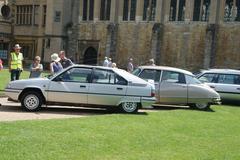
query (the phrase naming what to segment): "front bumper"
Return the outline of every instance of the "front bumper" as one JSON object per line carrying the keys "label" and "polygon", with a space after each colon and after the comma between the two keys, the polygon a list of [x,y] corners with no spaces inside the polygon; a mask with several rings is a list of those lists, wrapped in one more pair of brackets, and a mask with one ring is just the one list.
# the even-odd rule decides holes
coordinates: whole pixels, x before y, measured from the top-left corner
{"label": "front bumper", "polygon": [[153,105],[156,101],[156,98],[154,97],[142,97],[141,100],[142,108],[148,108],[152,106],[152,103]]}
{"label": "front bumper", "polygon": [[21,90],[11,89],[7,88],[4,90],[4,94],[8,97],[9,97],[13,100],[18,101],[18,97],[21,92]]}
{"label": "front bumper", "polygon": [[219,98],[213,98],[211,104],[215,104],[220,105],[221,103],[221,99]]}

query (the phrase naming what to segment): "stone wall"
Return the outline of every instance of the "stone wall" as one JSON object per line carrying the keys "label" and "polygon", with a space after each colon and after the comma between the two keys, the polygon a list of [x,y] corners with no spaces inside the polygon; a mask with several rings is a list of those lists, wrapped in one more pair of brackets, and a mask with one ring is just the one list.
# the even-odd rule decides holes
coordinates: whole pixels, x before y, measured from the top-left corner
{"label": "stone wall", "polygon": [[161,57],[160,64],[162,65],[166,65],[170,66],[183,68],[191,70],[195,70],[199,68],[203,68],[204,54],[205,44],[206,28],[206,24],[197,23],[195,24],[178,24],[174,23],[174,24],[169,23],[164,25],[163,45],[161,51]]}
{"label": "stone wall", "polygon": [[[164,65],[182,68],[194,71],[205,68],[240,68],[239,64],[240,62],[240,39],[239,41],[240,29],[239,24],[234,25],[228,24],[215,25],[219,28],[217,30],[213,24],[213,29],[216,34],[216,37],[213,42],[214,35],[208,36],[208,29],[212,27],[212,26],[206,23],[167,23],[163,25],[163,29],[160,30],[162,37],[159,37],[161,41],[160,49],[160,59],[156,59],[159,65]],[[116,55],[114,60],[120,68],[125,68],[129,57],[134,58],[134,65],[142,65],[147,64],[147,60],[155,56],[151,54],[152,47],[153,23],[126,23],[128,22],[118,24],[116,47]],[[99,41],[99,48],[98,52],[100,53],[99,62],[107,55],[106,51],[106,47],[108,43],[107,38],[107,23],[84,23],[80,25],[79,38],[81,40],[95,40]],[[82,50],[80,56],[83,56],[84,52],[84,47]],[[215,46],[215,50],[211,49]]]}
{"label": "stone wall", "polygon": [[236,24],[230,23],[228,24],[221,24],[219,28],[219,31],[217,35],[217,41],[216,43],[217,47],[216,52],[216,56],[215,67],[220,68],[231,68],[240,69],[240,24],[234,23]]}

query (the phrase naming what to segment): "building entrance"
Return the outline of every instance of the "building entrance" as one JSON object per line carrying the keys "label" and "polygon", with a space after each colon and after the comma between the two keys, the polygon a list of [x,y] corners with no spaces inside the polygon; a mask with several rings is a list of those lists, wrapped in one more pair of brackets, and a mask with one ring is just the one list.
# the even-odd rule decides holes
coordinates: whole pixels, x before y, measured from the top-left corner
{"label": "building entrance", "polygon": [[90,47],[88,48],[87,48],[84,54],[84,57],[83,64],[96,65],[97,63],[97,53],[96,49],[92,48],[94,47]]}

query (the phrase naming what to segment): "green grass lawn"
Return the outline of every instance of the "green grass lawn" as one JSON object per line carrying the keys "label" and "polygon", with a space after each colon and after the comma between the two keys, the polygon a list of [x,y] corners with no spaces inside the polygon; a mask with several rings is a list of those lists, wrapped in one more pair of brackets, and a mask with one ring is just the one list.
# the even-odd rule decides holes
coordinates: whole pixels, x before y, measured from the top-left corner
{"label": "green grass lawn", "polygon": [[36,159],[43,160],[87,159],[108,160],[162,160],[221,160],[235,160],[240,159],[240,124],[240,107],[224,106],[212,106],[213,112],[207,112],[184,109],[164,110],[159,110],[156,112],[148,112],[144,114],[129,115],[125,114],[113,114],[83,118],[56,120],[37,120],[29,121],[7,122],[0,122],[0,154],[1,160],[9,159],[24,160]]}
{"label": "green grass lawn", "polygon": [[[10,73],[8,69],[4,69],[0,71],[0,96],[3,95],[2,91],[6,86],[10,80]],[[20,79],[25,79],[29,78],[30,72],[26,70],[24,70],[21,74]],[[43,76],[50,73],[46,72],[45,72],[42,74]]]}

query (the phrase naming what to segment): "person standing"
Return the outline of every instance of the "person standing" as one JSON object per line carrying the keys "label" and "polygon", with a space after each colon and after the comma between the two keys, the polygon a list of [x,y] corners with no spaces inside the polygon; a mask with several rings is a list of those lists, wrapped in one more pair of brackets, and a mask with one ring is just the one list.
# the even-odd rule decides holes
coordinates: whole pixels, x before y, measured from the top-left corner
{"label": "person standing", "polygon": [[134,68],[133,64],[133,60],[134,59],[130,58],[127,66],[127,71],[131,73],[132,73]]}
{"label": "person standing", "polygon": [[52,75],[61,71],[63,68],[60,62],[59,63],[60,59],[57,53],[53,53],[51,56],[51,60],[52,62],[50,64],[50,71]]}
{"label": "person standing", "polygon": [[108,62],[109,64],[108,57],[105,57],[105,59],[103,63],[104,68],[105,67],[108,67]]}
{"label": "person standing", "polygon": [[112,64],[112,68],[117,68],[117,64],[113,62]]}
{"label": "person standing", "polygon": [[19,80],[20,75],[23,70],[23,66],[22,64],[23,58],[23,54],[20,52],[21,48],[19,44],[16,44],[14,48],[14,52],[11,52],[9,58],[9,71],[11,74],[11,81],[18,80]]}
{"label": "person standing", "polygon": [[65,51],[60,51],[59,53],[60,61],[59,61],[64,69],[65,68],[66,68],[73,65],[73,62],[65,56]]}
{"label": "person standing", "polygon": [[43,70],[43,65],[40,63],[41,59],[39,56],[36,56],[34,59],[33,63],[30,65],[30,74],[29,78],[37,78],[41,77],[41,74]]}
{"label": "person standing", "polygon": [[0,72],[3,68],[3,63],[0,57]]}
{"label": "person standing", "polygon": [[108,67],[110,67],[111,69],[112,65],[112,59],[110,58],[108,58]]}
{"label": "person standing", "polygon": [[149,59],[149,65],[152,66],[156,66],[153,58],[151,59]]}

